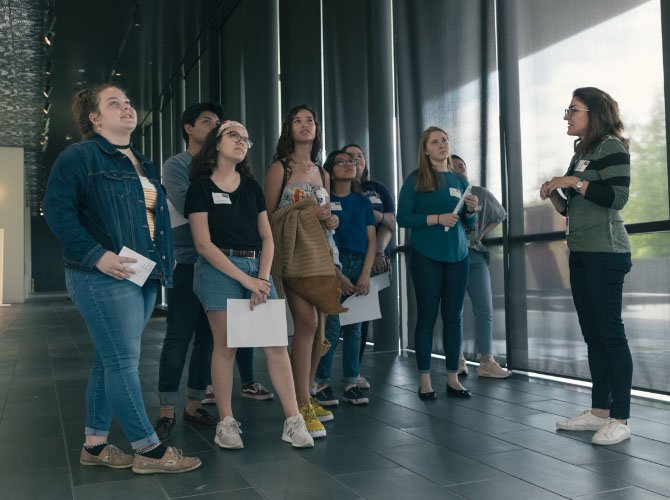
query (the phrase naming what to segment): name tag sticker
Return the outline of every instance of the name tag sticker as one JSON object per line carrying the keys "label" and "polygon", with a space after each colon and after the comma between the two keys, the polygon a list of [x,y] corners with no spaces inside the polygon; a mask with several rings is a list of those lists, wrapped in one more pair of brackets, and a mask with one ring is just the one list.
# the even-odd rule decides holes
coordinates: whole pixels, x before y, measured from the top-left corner
{"label": "name tag sticker", "polygon": [[589,160],[580,160],[575,170],[578,172],[584,172],[585,170],[588,166],[590,162]]}
{"label": "name tag sticker", "polygon": [[330,202],[331,211],[342,211],[342,207],[340,202]]}
{"label": "name tag sticker", "polygon": [[380,197],[376,195],[373,195],[369,197],[370,202],[373,204],[382,204],[382,201]]}
{"label": "name tag sticker", "polygon": [[460,190],[456,188],[449,188],[450,196],[455,197],[460,199],[462,195],[462,194]]}
{"label": "name tag sticker", "polygon": [[215,192],[217,193],[212,193],[213,202],[216,204],[231,204],[231,202],[229,194],[225,193],[221,193]]}

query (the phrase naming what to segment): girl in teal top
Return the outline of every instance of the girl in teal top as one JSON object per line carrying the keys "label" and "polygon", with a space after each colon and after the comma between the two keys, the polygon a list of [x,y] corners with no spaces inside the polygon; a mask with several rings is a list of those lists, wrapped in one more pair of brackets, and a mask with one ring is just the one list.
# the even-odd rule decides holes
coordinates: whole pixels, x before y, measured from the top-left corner
{"label": "girl in teal top", "polygon": [[468,278],[468,248],[465,228],[475,227],[476,219],[477,196],[465,196],[464,203],[457,213],[452,213],[467,189],[467,180],[451,172],[450,148],[447,132],[437,127],[428,127],[421,136],[418,157],[418,168],[406,178],[399,197],[397,219],[399,226],[412,229],[411,240],[410,269],[412,276],[417,304],[417,323],[415,331],[415,348],[418,368],[421,376],[419,395],[420,399],[436,399],[430,376],[430,368],[434,325],[440,308],[443,325],[443,341],[448,376],[447,393],[459,397],[470,397],[470,392],[458,382],[459,355],[461,347],[462,325],[461,315]]}

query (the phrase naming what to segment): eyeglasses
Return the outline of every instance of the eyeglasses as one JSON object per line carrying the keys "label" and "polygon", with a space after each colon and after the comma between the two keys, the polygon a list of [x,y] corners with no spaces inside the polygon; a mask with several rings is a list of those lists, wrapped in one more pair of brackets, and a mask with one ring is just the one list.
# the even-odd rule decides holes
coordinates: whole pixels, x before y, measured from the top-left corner
{"label": "eyeglasses", "polygon": [[564,115],[567,115],[568,117],[572,117],[574,113],[579,111],[588,112],[591,110],[587,109],[582,109],[570,107],[571,108],[566,108],[564,111]]}
{"label": "eyeglasses", "polygon": [[352,166],[357,166],[358,162],[354,159],[347,160],[341,159],[337,159],[334,161],[334,165],[339,166],[351,165]]}
{"label": "eyeglasses", "polygon": [[245,137],[242,137],[238,132],[234,131],[229,132],[222,134],[230,137],[235,143],[240,144],[246,145],[249,150],[253,145],[253,143],[249,138]]}

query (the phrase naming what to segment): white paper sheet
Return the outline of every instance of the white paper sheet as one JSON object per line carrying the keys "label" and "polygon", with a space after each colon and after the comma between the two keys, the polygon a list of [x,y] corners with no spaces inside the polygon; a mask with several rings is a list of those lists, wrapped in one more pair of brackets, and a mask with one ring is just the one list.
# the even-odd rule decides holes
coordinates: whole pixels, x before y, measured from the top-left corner
{"label": "white paper sheet", "polygon": [[354,295],[347,298],[342,305],[350,310],[339,314],[340,320],[340,325],[343,326],[350,324],[368,321],[381,318],[381,314],[377,289],[371,288],[369,295]]}
{"label": "white paper sheet", "polygon": [[370,286],[371,294],[373,289],[380,291],[390,286],[390,272],[386,272],[377,275],[370,278]]}
{"label": "white paper sheet", "polygon": [[227,299],[227,333],[228,347],[257,347],[284,346],[288,344],[286,309],[285,300],[281,299],[268,300],[265,304],[255,305],[253,311],[250,310],[250,299]]}
{"label": "white paper sheet", "polygon": [[130,263],[126,263],[125,265],[134,271],[127,280],[132,282],[141,287],[143,286],[155,266],[155,262],[132,250],[124,246],[119,253],[119,256],[135,258],[138,262]]}
{"label": "white paper sheet", "polygon": [[[458,214],[463,206],[465,197],[471,194],[472,189],[472,185],[468,183],[468,185],[452,213],[454,214]],[[450,227],[445,227],[443,231],[448,232],[450,228]]]}

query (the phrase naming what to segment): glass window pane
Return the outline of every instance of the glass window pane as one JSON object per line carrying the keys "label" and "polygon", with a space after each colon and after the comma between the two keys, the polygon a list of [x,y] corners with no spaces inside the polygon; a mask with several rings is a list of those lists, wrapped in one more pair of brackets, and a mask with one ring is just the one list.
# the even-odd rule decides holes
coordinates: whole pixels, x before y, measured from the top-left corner
{"label": "glass window pane", "polygon": [[[580,378],[590,379],[586,345],[583,340],[570,290],[567,247],[565,241],[558,242],[526,244],[526,262],[528,345],[529,369]],[[670,232],[631,236],[633,267],[625,279],[622,316],[633,357],[634,369],[633,386],[665,392],[670,391],[670,366],[666,361],[670,348],[670,295],[668,291],[670,275]]]}
{"label": "glass window pane", "polygon": [[[604,13],[600,2],[562,2],[527,0],[520,2],[519,12],[533,17],[518,24],[521,51],[528,47],[542,47],[519,60],[524,204],[526,208],[526,233],[547,232],[563,226],[562,218],[551,209],[549,202],[541,202],[538,194],[540,184],[551,177],[565,175],[572,154],[574,137],[566,136],[566,123],[563,119],[563,109],[568,107],[573,89],[584,86],[594,86],[605,90],[618,101],[627,136],[632,137],[631,146],[632,177],[630,199],[622,214],[627,223],[668,219],[668,194],[660,4],[659,0],[644,2],[634,1],[618,3],[618,11]],[[553,24],[564,25],[563,36],[557,35],[557,29],[537,30],[536,25],[549,15],[556,20]],[[543,220],[542,224],[532,220],[539,212]],[[581,20],[571,23],[572,18]]]}

